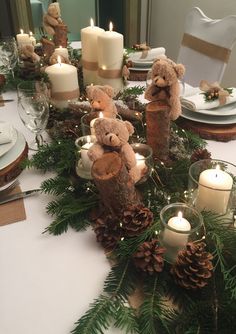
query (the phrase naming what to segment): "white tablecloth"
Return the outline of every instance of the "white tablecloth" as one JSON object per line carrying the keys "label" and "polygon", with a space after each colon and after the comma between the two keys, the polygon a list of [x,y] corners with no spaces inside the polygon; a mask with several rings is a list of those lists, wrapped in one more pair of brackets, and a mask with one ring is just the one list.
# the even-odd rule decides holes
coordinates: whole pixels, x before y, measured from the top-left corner
{"label": "white tablecloth", "polygon": [[[75,327],[74,322],[83,315],[88,308],[90,302],[102,292],[103,282],[109,271],[110,267],[102,249],[95,241],[95,234],[90,229],[85,232],[78,233],[71,229],[65,234],[57,236],[42,233],[47,226],[52,222],[52,218],[47,215],[45,208],[51,197],[41,194],[37,196],[33,196],[24,200],[27,217],[25,221],[5,226],[0,228],[0,334],[68,334]],[[4,93],[4,98],[14,98],[14,102],[6,103],[5,107],[0,107],[0,120],[12,123],[14,127],[24,134],[27,140],[32,139],[33,135],[22,124],[17,112],[16,93]],[[235,148],[235,141],[224,143],[210,141],[208,147],[212,153],[212,157],[236,163]],[[42,181],[50,176],[50,173],[45,175],[33,170],[25,170],[19,177],[22,189],[25,190],[38,187]],[[107,333],[117,334],[122,332],[111,328]]]}

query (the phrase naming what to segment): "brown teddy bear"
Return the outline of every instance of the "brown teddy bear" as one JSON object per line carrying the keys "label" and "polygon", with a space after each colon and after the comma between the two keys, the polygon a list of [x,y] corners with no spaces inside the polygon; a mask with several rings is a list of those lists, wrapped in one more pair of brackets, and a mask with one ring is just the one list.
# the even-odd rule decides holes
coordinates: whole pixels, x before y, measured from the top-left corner
{"label": "brown teddy bear", "polygon": [[114,94],[114,90],[111,86],[107,85],[102,86],[98,85],[91,85],[86,87],[86,92],[92,108],[93,109],[97,111],[102,111],[104,117],[113,118],[115,118],[117,113],[117,109],[115,105],[115,103],[113,99]]}
{"label": "brown teddy bear", "polygon": [[158,59],[153,63],[151,73],[151,77],[152,83],[147,88],[144,96],[147,100],[152,101],[159,101],[164,100],[170,107],[170,118],[173,120],[177,119],[181,113],[181,106],[179,96],[179,83],[178,79],[182,78],[185,72],[184,65],[175,63],[171,60],[167,58],[165,59]]}
{"label": "brown teddy bear", "polygon": [[51,3],[48,7],[47,13],[44,15],[43,20],[43,26],[47,34],[52,35],[56,34],[55,33],[55,31],[54,27],[61,23],[62,23],[62,21],[60,17],[60,9],[57,3]]}
{"label": "brown teddy bear", "polygon": [[40,60],[40,56],[37,55],[34,51],[34,46],[32,45],[23,45],[20,49],[20,56],[19,54],[20,59],[25,60],[27,60],[34,63],[39,61]]}
{"label": "brown teddy bear", "polygon": [[133,126],[130,122],[126,121],[122,121],[117,119],[107,118],[100,118],[96,120],[94,125],[95,135],[98,142],[94,143],[88,151],[88,155],[91,161],[93,162],[102,157],[105,152],[114,151],[118,152],[123,160],[125,165],[126,166],[133,181],[136,182],[141,178],[141,171],[137,168],[137,164],[135,154],[132,147],[128,142],[129,136],[133,134],[134,130]]}
{"label": "brown teddy bear", "polygon": [[[49,63],[50,65],[57,64],[58,62],[58,55],[55,51],[50,57],[49,59]],[[60,54],[60,59],[61,63],[63,63],[70,64],[70,63],[69,59],[61,55]]]}

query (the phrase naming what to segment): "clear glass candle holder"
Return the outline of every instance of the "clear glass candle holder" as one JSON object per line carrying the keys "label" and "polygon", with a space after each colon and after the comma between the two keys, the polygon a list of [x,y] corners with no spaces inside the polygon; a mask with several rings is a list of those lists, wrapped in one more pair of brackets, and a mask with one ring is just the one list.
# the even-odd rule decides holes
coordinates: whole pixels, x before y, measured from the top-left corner
{"label": "clear glass candle holder", "polygon": [[189,171],[188,189],[189,197],[189,202],[200,212],[204,210],[214,212],[218,214],[228,214],[232,210],[234,210],[236,202],[235,200],[236,188],[235,186],[236,166],[226,161],[213,159],[206,159],[195,162],[191,165]]}
{"label": "clear glass candle holder", "polygon": [[137,168],[141,170],[140,171],[141,177],[137,183],[138,184],[144,183],[148,178],[151,175],[153,166],[153,159],[152,157],[153,153],[152,149],[149,145],[140,143],[136,143],[131,145],[135,153],[137,164]]}
{"label": "clear glass candle holder", "polygon": [[77,151],[76,168],[76,172],[79,177],[86,179],[92,179],[91,172],[91,170],[93,162],[89,159],[88,155],[88,151],[91,146],[96,142],[96,137],[91,135],[86,135],[88,136],[83,136],[76,139],[75,143]]}
{"label": "clear glass candle holder", "polygon": [[204,230],[203,219],[200,213],[191,206],[184,203],[173,203],[166,206],[162,209],[160,213],[161,229],[160,233],[159,238],[161,244],[165,249],[164,257],[167,262],[173,263],[175,260],[179,251],[185,247],[188,242],[192,241],[201,240],[204,234]]}
{"label": "clear glass candle holder", "polygon": [[[81,121],[81,129],[82,133],[84,136],[89,135],[93,135],[95,134],[94,129],[93,127],[96,119],[99,118],[103,118],[103,115],[101,111],[92,111],[82,116]],[[116,118],[122,120],[121,116],[118,113],[116,117]]]}

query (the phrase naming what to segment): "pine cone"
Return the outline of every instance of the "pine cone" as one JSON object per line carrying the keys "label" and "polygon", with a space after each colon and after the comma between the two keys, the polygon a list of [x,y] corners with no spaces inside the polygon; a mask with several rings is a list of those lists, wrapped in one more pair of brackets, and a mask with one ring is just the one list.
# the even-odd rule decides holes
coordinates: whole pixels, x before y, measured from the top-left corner
{"label": "pine cone", "polygon": [[186,245],[186,249],[184,249],[179,252],[175,263],[171,269],[171,272],[174,277],[177,284],[186,289],[195,289],[202,288],[207,285],[207,281],[212,275],[213,266],[211,261],[213,257],[211,254],[205,251],[206,244],[203,242],[196,244],[190,242]]}
{"label": "pine cone", "polygon": [[104,216],[97,219],[93,227],[94,231],[95,232],[97,241],[108,251],[110,251],[114,249],[119,241],[120,241],[122,234],[122,230],[120,227],[120,221],[116,218],[115,218],[110,215],[106,215],[108,216]]}
{"label": "pine cone", "polygon": [[165,251],[165,249],[160,247],[157,239],[153,239],[153,240],[149,242],[145,242],[139,246],[137,252],[133,254],[133,258],[135,266],[145,272],[151,275],[155,273],[160,272],[163,270],[164,262],[163,258],[163,254]]}
{"label": "pine cone", "polygon": [[211,153],[206,149],[196,149],[192,154],[190,159],[192,163],[193,163],[200,160],[207,159],[211,159]]}
{"label": "pine cone", "polygon": [[131,206],[126,209],[123,213],[122,218],[121,216],[122,227],[124,234],[125,235],[129,237],[136,236],[140,234],[148,227],[152,224],[153,220],[153,216],[152,212],[141,204],[133,206]]}

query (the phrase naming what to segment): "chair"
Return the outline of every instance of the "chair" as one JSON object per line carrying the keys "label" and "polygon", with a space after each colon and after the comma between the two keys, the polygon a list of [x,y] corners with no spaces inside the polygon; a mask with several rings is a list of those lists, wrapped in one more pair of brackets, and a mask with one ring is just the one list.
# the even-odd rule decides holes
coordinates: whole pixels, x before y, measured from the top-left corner
{"label": "chair", "polygon": [[193,86],[199,86],[200,81],[204,79],[210,82],[221,82],[225,70],[230,57],[231,51],[236,40],[236,15],[232,15],[219,19],[209,19],[198,7],[194,7],[186,16],[184,33],[177,61],[185,65],[186,71],[184,81]]}

